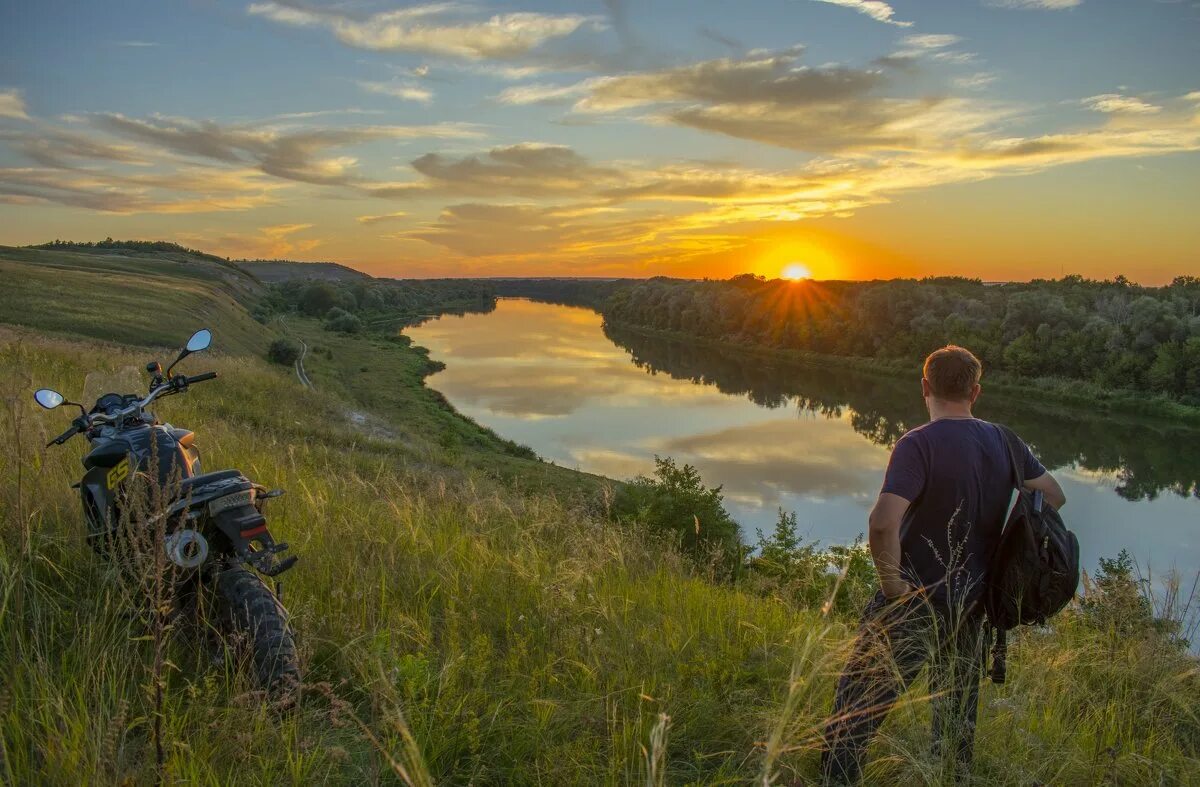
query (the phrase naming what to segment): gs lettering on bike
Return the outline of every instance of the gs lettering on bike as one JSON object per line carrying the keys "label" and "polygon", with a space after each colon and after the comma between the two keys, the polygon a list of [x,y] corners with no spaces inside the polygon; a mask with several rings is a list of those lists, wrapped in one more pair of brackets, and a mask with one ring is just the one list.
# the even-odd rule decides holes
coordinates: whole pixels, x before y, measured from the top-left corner
{"label": "gs lettering on bike", "polygon": [[129,471],[129,459],[126,458],[112,468],[106,476],[106,485],[110,491],[127,478]]}

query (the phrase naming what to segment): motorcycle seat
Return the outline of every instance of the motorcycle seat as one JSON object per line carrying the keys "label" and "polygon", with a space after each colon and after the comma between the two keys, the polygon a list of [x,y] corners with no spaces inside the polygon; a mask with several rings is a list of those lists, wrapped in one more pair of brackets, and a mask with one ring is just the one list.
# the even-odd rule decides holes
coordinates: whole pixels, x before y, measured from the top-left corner
{"label": "motorcycle seat", "polygon": [[227,470],[204,473],[186,478],[181,480],[180,489],[182,493],[194,488],[198,488],[213,482],[223,481],[242,476],[241,471],[236,469]]}

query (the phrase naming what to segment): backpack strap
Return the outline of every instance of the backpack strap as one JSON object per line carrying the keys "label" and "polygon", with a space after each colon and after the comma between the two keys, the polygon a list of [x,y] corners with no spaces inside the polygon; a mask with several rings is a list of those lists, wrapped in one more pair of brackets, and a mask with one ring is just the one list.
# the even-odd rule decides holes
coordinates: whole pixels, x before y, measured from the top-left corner
{"label": "backpack strap", "polygon": [[[1011,463],[1015,482],[1015,487],[1018,492],[1023,488],[1025,482],[1023,464],[1018,458],[1019,454],[1023,452],[1023,445],[1020,438],[1009,428],[1001,424],[995,424],[1004,439]],[[1022,450],[1018,452],[1018,446],[1021,446]]]}

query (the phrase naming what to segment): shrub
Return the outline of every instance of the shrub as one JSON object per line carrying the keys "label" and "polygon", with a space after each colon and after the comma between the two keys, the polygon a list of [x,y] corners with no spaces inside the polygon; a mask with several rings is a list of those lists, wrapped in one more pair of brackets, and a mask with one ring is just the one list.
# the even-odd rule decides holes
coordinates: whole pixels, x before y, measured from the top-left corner
{"label": "shrub", "polygon": [[326,282],[315,282],[306,286],[300,294],[298,303],[300,311],[305,314],[319,317],[324,315],[332,309],[339,301],[339,293],[332,285]]}
{"label": "shrub", "polygon": [[325,324],[326,329],[343,333],[352,334],[359,333],[364,327],[361,319],[339,307],[335,307],[330,309],[326,317]]}
{"label": "shrub", "polygon": [[741,551],[738,525],[723,508],[723,497],[720,486],[709,488],[704,485],[696,469],[690,465],[677,466],[673,459],[656,457],[654,478],[639,476],[631,481],[618,495],[614,503],[614,514],[621,519],[637,521],[651,530],[676,535],[684,552],[695,558],[706,558],[715,551],[720,553],[723,562],[740,557]]}
{"label": "shrub", "polygon": [[273,341],[268,350],[267,356],[269,360],[275,363],[283,365],[290,365],[300,358],[301,352],[301,347],[296,341],[286,338],[280,338]]}

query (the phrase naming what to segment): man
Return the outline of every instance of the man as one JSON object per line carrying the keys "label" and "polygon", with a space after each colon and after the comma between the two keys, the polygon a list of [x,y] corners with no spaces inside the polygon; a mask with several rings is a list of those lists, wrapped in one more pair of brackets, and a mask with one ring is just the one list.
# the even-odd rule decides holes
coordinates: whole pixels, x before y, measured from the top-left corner
{"label": "man", "polygon": [[[1012,499],[1014,475],[1005,438],[997,426],[972,416],[972,407],[980,394],[981,363],[969,350],[949,345],[929,355],[923,367],[922,390],[931,421],[907,433],[897,442],[889,462],[881,492],[869,518],[869,543],[882,589],[866,609],[848,662],[838,684],[833,714],[827,724],[822,765],[828,781],[853,783],[859,779],[866,747],[899,695],[929,661],[935,754],[959,776],[965,775],[971,760],[983,650],[980,603],[987,563],[1002,531]],[[1060,509],[1066,500],[1060,486],[1025,446],[1016,459],[1024,464],[1025,488],[1041,490],[1046,503]]]}

